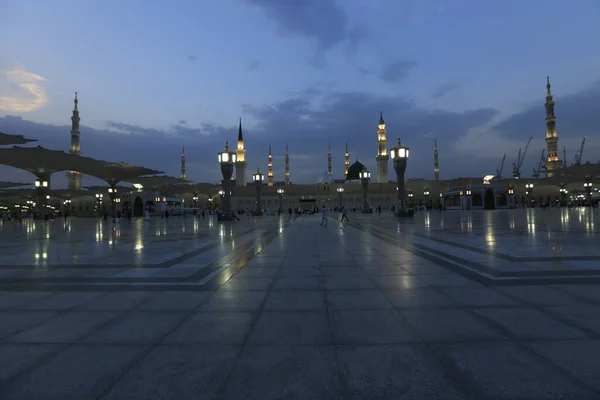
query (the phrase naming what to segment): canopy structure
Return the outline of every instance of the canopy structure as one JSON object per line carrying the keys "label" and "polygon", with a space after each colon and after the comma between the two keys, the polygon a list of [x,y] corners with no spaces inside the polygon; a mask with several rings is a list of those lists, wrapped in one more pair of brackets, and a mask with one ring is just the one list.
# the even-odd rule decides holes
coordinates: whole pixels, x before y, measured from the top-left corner
{"label": "canopy structure", "polygon": [[[97,193],[107,193],[107,192],[109,188],[108,186],[89,186],[85,188],[88,190],[88,191],[90,195],[94,195]],[[126,193],[135,190],[133,187],[125,186],[119,186],[121,185],[114,187],[116,188],[118,193]]]}
{"label": "canopy structure", "polygon": [[[87,173],[102,179],[111,185],[115,185],[120,182],[129,182],[143,176],[150,175],[154,175],[164,173],[161,171],[153,170],[151,169],[121,162],[122,163],[116,163],[106,164],[101,171],[96,171],[96,173]],[[79,171],[85,173],[85,171]]]}
{"label": "canopy structure", "polygon": [[196,193],[202,193],[211,196],[217,193],[223,187],[219,184],[201,183],[195,183],[191,184],[187,184],[168,186],[160,188],[160,192],[167,194],[173,194]]}
{"label": "canopy structure", "polygon": [[52,190],[51,192],[51,196],[53,197],[64,198],[70,198],[72,199],[85,196],[94,196],[94,193],[88,190],[66,189],[59,189],[57,190]]}
{"label": "canopy structure", "polygon": [[4,189],[20,187],[31,185],[31,183],[24,183],[8,182],[4,182],[0,181],[0,190]]}
{"label": "canopy structure", "polygon": [[8,190],[0,191],[0,199],[15,198],[22,198],[35,197],[36,195],[35,190],[33,189],[10,189],[12,190]]}
{"label": "canopy structure", "polygon": [[48,176],[56,172],[69,170],[76,171],[99,178],[105,181],[110,185],[115,185],[119,182],[124,181],[128,181],[139,176],[163,173],[162,172],[143,167],[122,163],[111,163],[91,158],[73,154],[66,153],[62,151],[46,149],[40,146],[28,148],[15,146],[11,148],[0,149],[0,164],[10,166],[27,171],[37,176]]}
{"label": "canopy structure", "polygon": [[0,146],[16,145],[30,143],[28,142],[38,141],[34,139],[29,139],[25,138],[21,135],[15,135],[7,134],[0,132]]}
{"label": "canopy structure", "polygon": [[135,185],[141,185],[146,188],[152,189],[159,188],[167,186],[185,184],[189,183],[189,181],[182,179],[173,177],[165,176],[139,176],[128,181]]}

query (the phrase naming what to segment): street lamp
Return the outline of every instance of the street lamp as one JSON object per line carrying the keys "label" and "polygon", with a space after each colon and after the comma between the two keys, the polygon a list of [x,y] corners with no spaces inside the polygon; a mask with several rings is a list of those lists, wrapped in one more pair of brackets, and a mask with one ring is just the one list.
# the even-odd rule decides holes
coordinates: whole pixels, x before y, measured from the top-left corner
{"label": "street lamp", "polygon": [[361,181],[363,190],[363,196],[362,213],[371,213],[371,211],[368,202],[368,187],[371,175],[367,168],[366,167],[361,171],[359,173],[359,177]]}
{"label": "street lamp", "polygon": [[47,200],[47,196],[49,188],[49,181],[44,177],[35,180],[34,184],[36,193],[38,198],[37,207],[38,217],[43,218],[46,211]]}
{"label": "street lamp", "polygon": [[413,204],[413,197],[414,195],[411,190],[408,191],[409,205],[412,206]]}
{"label": "street lamp", "polygon": [[429,197],[430,193],[426,188],[423,193],[425,198],[425,205],[428,206],[429,202]]}
{"label": "street lamp", "polygon": [[561,198],[561,202],[564,204],[562,205],[566,204],[566,199],[568,191],[563,183],[561,186],[559,190]]}
{"label": "street lamp", "polygon": [[592,183],[590,180],[586,180],[584,183],[584,187],[586,192],[586,196],[588,204],[589,205],[591,205],[590,198],[591,200]]}
{"label": "street lamp", "polygon": [[342,187],[338,187],[337,190],[338,195],[339,199],[339,205],[340,211],[341,211],[343,207],[342,199],[343,191],[344,193],[344,188]]}
{"label": "street lamp", "polygon": [[261,194],[261,189],[264,179],[264,174],[263,174],[257,169],[256,173],[253,174],[252,177],[256,187],[256,208],[255,215],[262,215]]}
{"label": "street lamp", "polygon": [[198,199],[199,199],[197,194],[194,194],[192,198],[193,202],[193,207],[196,208],[197,208]]}
{"label": "street lamp", "polygon": [[277,193],[279,197],[279,204],[280,212],[282,215],[283,211],[283,196],[285,191],[283,188],[279,188],[278,190],[277,188]]}
{"label": "street lamp", "polygon": [[532,204],[534,200],[533,197],[533,192],[534,184],[532,183],[528,183],[525,185],[526,191],[526,195],[531,195],[531,202]]}
{"label": "street lamp", "polygon": [[103,194],[99,193],[96,193],[95,196],[97,205],[96,203],[96,205],[97,211],[100,213],[102,209],[103,198]]}
{"label": "street lamp", "polygon": [[220,163],[223,180],[223,188],[224,192],[222,209],[223,213],[218,218],[218,220],[228,221],[233,219],[233,215],[231,211],[231,180],[233,173],[234,164],[237,160],[236,153],[229,150],[228,141],[226,141],[224,151],[218,153],[218,162]]}
{"label": "street lamp", "polygon": [[398,189],[397,194],[397,204],[395,213],[396,217],[412,217],[415,211],[407,210],[405,203],[405,178],[404,176],[409,155],[409,148],[402,145],[400,138],[398,136],[397,145],[390,150],[390,154],[393,161],[394,169],[397,176],[397,185]]}

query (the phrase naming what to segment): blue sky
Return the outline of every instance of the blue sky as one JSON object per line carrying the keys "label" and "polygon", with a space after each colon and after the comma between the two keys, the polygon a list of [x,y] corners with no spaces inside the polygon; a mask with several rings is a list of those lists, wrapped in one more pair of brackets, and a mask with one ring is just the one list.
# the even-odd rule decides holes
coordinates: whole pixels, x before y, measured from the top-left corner
{"label": "blue sky", "polygon": [[[341,176],[344,144],[347,140],[352,156],[375,169],[377,120],[381,109],[388,124],[388,140],[393,143],[398,135],[413,149],[407,173],[410,177],[432,178],[432,141],[438,138],[442,178],[484,175],[496,169],[505,151],[511,163],[529,136],[534,136],[526,166],[532,170],[543,147],[545,76],[551,75],[561,141],[572,159],[582,137],[587,136],[585,160],[598,161],[598,130],[593,118],[600,108],[590,100],[600,99],[600,57],[597,40],[600,35],[600,2],[593,0],[563,1],[389,0],[270,0],[128,1],[4,0],[0,17],[0,98],[0,131],[37,137],[47,147],[68,149],[73,92],[79,91],[82,126],[81,144],[84,155],[115,161],[129,161],[178,175],[180,145],[186,145],[189,179],[216,182],[219,178],[215,155],[226,139],[234,141],[238,116],[243,117],[249,166],[265,168],[269,143],[274,147],[276,179],[283,176],[283,150],[289,142],[292,161],[292,180],[298,183],[313,182],[326,168],[327,142],[334,147],[334,175]],[[5,174],[28,180],[27,174],[3,168]]]}

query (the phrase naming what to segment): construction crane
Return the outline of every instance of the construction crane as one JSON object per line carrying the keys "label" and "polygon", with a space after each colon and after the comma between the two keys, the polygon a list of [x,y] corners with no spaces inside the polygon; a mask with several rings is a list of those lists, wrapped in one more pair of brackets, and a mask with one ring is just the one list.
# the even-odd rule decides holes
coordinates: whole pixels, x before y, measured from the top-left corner
{"label": "construction crane", "polygon": [[513,164],[513,178],[516,179],[520,179],[521,174],[521,170],[522,164],[528,150],[532,137],[530,137],[522,153],[521,149],[520,147],[518,154],[517,159]]}
{"label": "construction crane", "polygon": [[563,166],[566,167],[568,166],[566,154],[566,148],[567,147],[563,146]]}
{"label": "construction crane", "polygon": [[585,139],[584,137],[581,143],[579,151],[575,156],[575,160],[574,165],[577,166],[581,164],[583,154],[585,143]]}
{"label": "construction crane", "polygon": [[499,169],[496,169],[496,177],[497,179],[501,179],[502,177],[503,170],[505,162],[506,156],[506,154],[504,154]]}
{"label": "construction crane", "polygon": [[537,169],[534,168],[533,171],[533,177],[538,178],[539,178],[541,170],[544,169],[545,169],[544,162],[545,164],[545,149],[543,149],[540,157]]}

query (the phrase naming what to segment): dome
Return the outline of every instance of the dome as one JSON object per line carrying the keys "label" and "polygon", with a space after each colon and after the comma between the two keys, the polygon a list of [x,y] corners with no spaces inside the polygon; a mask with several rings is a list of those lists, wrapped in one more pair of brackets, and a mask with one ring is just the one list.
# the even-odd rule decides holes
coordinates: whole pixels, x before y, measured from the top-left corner
{"label": "dome", "polygon": [[345,180],[347,181],[360,179],[359,177],[359,173],[366,168],[364,165],[357,160],[356,162],[349,166],[347,176],[346,174]]}
{"label": "dome", "polygon": [[328,183],[332,180],[327,171],[325,171],[317,178],[317,183]]}

